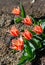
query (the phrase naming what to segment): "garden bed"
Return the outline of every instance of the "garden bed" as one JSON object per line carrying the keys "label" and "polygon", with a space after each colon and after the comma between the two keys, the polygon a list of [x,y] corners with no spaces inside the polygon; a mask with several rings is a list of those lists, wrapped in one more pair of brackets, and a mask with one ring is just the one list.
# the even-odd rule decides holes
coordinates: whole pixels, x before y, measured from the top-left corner
{"label": "garden bed", "polygon": [[[17,65],[17,63],[18,63],[20,58],[22,54],[22,52],[17,52],[15,55],[12,50],[8,48],[10,47],[7,47],[10,45],[6,43],[8,43],[10,38],[11,38],[11,35],[6,32],[11,28],[11,27],[15,25],[20,31],[24,28],[27,29],[32,29],[33,27],[32,25],[31,27],[29,26],[30,27],[23,25],[25,24],[18,23],[20,24],[14,24],[13,17],[14,19],[14,15],[12,14],[11,13],[12,9],[16,6],[20,4],[18,3],[21,1],[23,3],[25,9],[27,14],[30,15],[34,15],[34,17],[39,18],[45,16],[45,1],[43,0],[38,0],[40,1],[37,0],[32,4],[30,0],[29,1],[27,0],[23,1],[25,0],[22,1],[22,0],[4,0],[6,1],[0,0],[0,65]],[[45,65],[45,57],[44,59],[45,56],[37,60],[35,60],[37,61],[32,63],[36,65],[40,65],[44,64]],[[30,61],[29,63],[25,64],[27,65],[31,65]],[[12,22],[13,20],[13,24]],[[8,41],[7,42],[7,40],[8,40]],[[11,43],[11,42],[10,41],[10,43]]]}

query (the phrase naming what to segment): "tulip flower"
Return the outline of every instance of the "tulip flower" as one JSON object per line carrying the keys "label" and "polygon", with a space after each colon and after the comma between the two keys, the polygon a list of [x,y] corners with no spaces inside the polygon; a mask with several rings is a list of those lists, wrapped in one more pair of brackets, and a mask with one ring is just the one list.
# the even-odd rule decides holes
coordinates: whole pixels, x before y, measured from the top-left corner
{"label": "tulip flower", "polygon": [[33,36],[32,33],[27,30],[26,30],[21,34],[23,35],[25,39],[30,40],[31,40]]}
{"label": "tulip flower", "polygon": [[43,33],[43,30],[41,26],[35,26],[33,30],[35,33],[39,35]]}
{"label": "tulip flower", "polygon": [[24,20],[22,22],[27,25],[31,25],[30,26],[34,23],[32,23],[32,19],[28,16],[27,15],[25,19],[24,17]]}
{"label": "tulip flower", "polygon": [[24,48],[24,42],[22,38],[21,36],[19,39],[15,40],[13,38],[12,43],[11,49],[19,51],[22,51]]}
{"label": "tulip flower", "polygon": [[10,31],[10,34],[15,37],[19,36],[20,33],[19,33],[18,29],[14,26],[13,26]]}
{"label": "tulip flower", "polygon": [[12,14],[16,15],[20,15],[21,12],[19,7],[16,8],[15,7],[12,11]]}

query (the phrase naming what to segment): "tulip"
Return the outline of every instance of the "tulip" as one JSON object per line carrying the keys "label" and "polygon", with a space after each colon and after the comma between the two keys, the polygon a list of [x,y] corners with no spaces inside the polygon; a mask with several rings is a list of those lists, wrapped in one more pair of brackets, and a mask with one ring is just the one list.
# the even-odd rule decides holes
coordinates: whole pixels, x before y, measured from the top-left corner
{"label": "tulip", "polygon": [[43,33],[43,30],[41,26],[35,26],[33,30],[35,33],[39,35]]}
{"label": "tulip", "polygon": [[14,26],[13,26],[10,31],[10,34],[15,37],[19,36],[20,33],[19,33],[18,29]]}
{"label": "tulip", "polygon": [[27,30],[26,30],[21,34],[23,35],[25,39],[30,40],[31,40],[33,36],[32,33]]}
{"label": "tulip", "polygon": [[28,16],[27,15],[25,19],[24,17],[24,20],[22,22],[27,25],[31,25],[30,26],[34,23],[32,23],[32,19]]}
{"label": "tulip", "polygon": [[12,43],[11,49],[19,51],[22,51],[24,48],[24,42],[22,38],[20,37],[19,39],[15,40],[13,38]]}
{"label": "tulip", "polygon": [[21,12],[19,7],[16,8],[15,7],[12,11],[12,14],[16,15],[20,15]]}

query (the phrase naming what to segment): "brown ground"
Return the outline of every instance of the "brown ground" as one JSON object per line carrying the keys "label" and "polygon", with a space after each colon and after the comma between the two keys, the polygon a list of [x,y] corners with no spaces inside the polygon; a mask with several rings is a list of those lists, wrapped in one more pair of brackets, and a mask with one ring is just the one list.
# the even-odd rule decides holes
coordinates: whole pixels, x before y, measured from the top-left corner
{"label": "brown ground", "polygon": [[[17,65],[18,62],[21,55],[21,53],[19,52],[15,54],[13,54],[11,50],[7,47],[7,42],[9,41],[6,41],[10,38],[10,34],[6,34],[8,29],[12,28],[10,27],[14,25],[12,25],[12,20],[14,17],[11,13],[11,12],[14,7],[19,5],[20,1],[23,3],[25,9],[27,14],[29,15],[32,14],[36,17],[45,16],[45,0],[35,0],[35,3],[31,4],[31,0],[0,0],[0,65]],[[42,57],[41,60],[41,62],[37,61],[39,63],[37,64],[36,62],[36,65],[42,65],[43,62],[44,64],[45,65],[45,58]],[[22,23],[21,25],[19,24],[18,23],[18,27],[17,26],[17,25],[15,26],[21,30],[24,26],[26,29],[26,25],[25,27]],[[30,62],[26,64],[26,65],[30,65]],[[43,60],[44,58],[44,62]],[[33,27],[31,27],[31,28],[32,28]],[[27,28],[28,28],[28,27],[27,27]],[[29,27],[29,28],[30,28],[30,27]]]}

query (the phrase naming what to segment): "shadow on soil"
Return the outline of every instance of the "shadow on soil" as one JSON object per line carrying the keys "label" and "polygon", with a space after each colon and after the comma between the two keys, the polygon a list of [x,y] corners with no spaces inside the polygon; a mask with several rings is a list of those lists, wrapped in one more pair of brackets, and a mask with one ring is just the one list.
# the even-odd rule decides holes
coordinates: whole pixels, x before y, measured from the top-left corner
{"label": "shadow on soil", "polygon": [[40,58],[45,57],[45,47],[44,49],[43,47],[41,51],[37,50],[39,51],[36,51],[37,56],[35,61],[33,61],[32,65],[41,65],[41,61]]}

